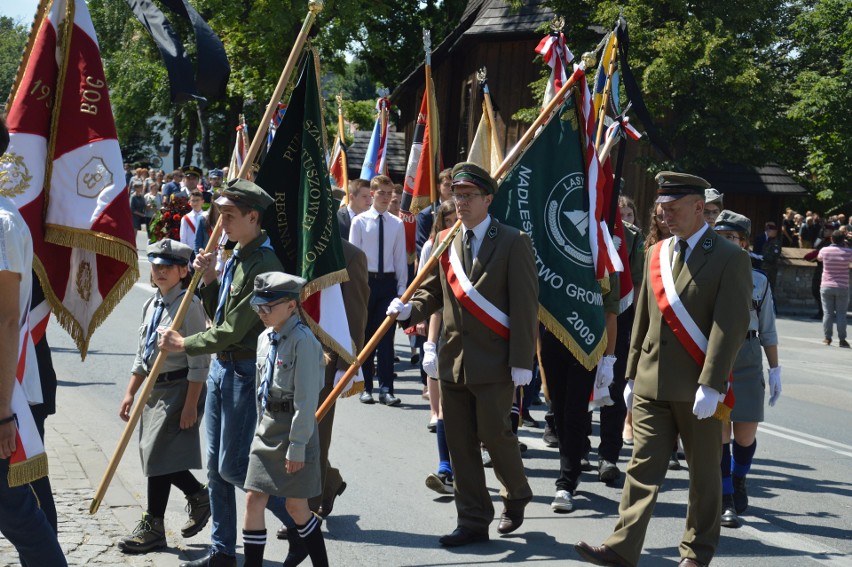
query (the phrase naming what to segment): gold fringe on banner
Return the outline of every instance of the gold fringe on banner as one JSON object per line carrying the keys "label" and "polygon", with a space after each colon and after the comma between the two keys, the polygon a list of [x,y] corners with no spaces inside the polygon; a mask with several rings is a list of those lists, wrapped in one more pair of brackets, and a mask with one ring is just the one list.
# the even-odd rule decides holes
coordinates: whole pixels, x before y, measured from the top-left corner
{"label": "gold fringe on banner", "polygon": [[591,353],[587,355],[583,349],[579,346],[573,338],[556,319],[553,315],[548,312],[545,308],[539,305],[538,317],[541,322],[569,351],[587,370],[591,370],[596,367],[606,348],[607,344],[607,338],[605,330],[602,334],[601,338]]}
{"label": "gold fringe on banner", "polygon": [[355,382],[353,377],[353,383],[349,390],[343,393],[338,397],[343,398],[348,398],[356,395],[360,395],[364,390],[364,381],[359,381]]}
{"label": "gold fringe on banner", "polygon": [[8,486],[11,488],[22,486],[35,481],[48,475],[48,459],[46,453],[42,453],[18,463],[10,464],[7,477]]}
{"label": "gold fringe on banner", "polygon": [[[138,265],[138,256],[136,248],[125,240],[107,234],[86,229],[80,229],[61,225],[45,224],[45,241],[54,244],[70,248],[77,248],[93,252],[98,255],[109,257],[128,265]],[[117,198],[123,198],[120,194]]]}

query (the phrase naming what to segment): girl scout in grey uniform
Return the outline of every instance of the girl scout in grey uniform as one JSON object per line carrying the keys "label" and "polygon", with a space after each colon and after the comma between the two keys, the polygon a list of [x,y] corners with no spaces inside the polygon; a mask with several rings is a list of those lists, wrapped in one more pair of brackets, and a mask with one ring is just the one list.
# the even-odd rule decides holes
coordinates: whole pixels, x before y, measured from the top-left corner
{"label": "girl scout in grey uniform", "polygon": [[[324,356],[320,343],[298,316],[299,295],[306,282],[301,278],[280,272],[269,272],[256,276],[251,305],[267,328],[258,338],[257,357],[258,422],[250,454],[245,486],[247,491],[245,520],[243,532],[245,567],[262,567],[266,537],[264,512],[269,495],[286,497],[286,509],[293,519],[315,567],[328,565],[326,550],[318,519],[309,509],[308,499],[322,493],[321,474],[319,463],[319,439],[315,414],[319,393],[324,383]],[[292,564],[285,560],[285,567]]]}
{"label": "girl scout in grey uniform", "polygon": [[[120,550],[130,553],[144,553],[167,545],[163,520],[172,483],[184,493],[188,502],[189,519],[180,532],[186,538],[196,535],[206,524],[211,516],[207,489],[187,470],[201,468],[199,429],[199,416],[203,411],[203,391],[209,364],[209,355],[188,356],[184,353],[169,353],[166,357],[155,385],[142,413],[139,445],[144,475],[148,478],[148,509],[134,531],[118,543]],[[151,264],[151,282],[159,291],[144,304],[138,347],[125,397],[121,402],[119,414],[124,421],[128,420],[135,395],[145,379],[159,352],[157,327],[169,327],[183,298],[188,277],[188,264],[193,249],[174,240],[165,239],[148,246],[148,258]],[[201,302],[194,297],[181,328],[181,334],[191,334],[206,330],[206,321]]]}
{"label": "girl scout in grey uniform", "polygon": [[[731,414],[731,424],[723,425],[723,451],[721,465],[723,484],[723,506],[721,524],[727,527],[740,527],[738,515],[745,511],[748,505],[746,486],[746,476],[750,469],[756,447],[756,434],[759,422],[764,420],[764,399],[765,385],[763,372],[761,346],[769,364],[769,405],[774,406],[781,393],[781,368],[778,362],[778,338],[775,323],[775,309],[771,290],[766,276],[760,270],[752,270],[753,296],[750,311],[750,321],[745,341],[738,354],[733,369],[733,385],[735,404]],[[748,251],[751,222],[747,217],[724,209],[718,216],[714,229],[722,236],[737,243]]]}

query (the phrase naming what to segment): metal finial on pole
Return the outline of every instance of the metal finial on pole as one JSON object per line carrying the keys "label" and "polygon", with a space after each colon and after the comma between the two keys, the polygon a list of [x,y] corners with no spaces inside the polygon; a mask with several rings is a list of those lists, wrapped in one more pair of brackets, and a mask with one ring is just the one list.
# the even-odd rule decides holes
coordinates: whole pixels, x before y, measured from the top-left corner
{"label": "metal finial on pole", "polygon": [[563,31],[565,24],[565,20],[563,16],[556,16],[549,22],[549,26],[552,33],[559,33]]}
{"label": "metal finial on pole", "polygon": [[425,63],[427,66],[431,66],[432,45],[431,42],[431,31],[428,29],[423,29],[423,40],[425,55]]}
{"label": "metal finial on pole", "polygon": [[487,83],[487,69],[485,66],[481,66],[483,67],[480,67],[476,74],[477,78],[478,81],[483,84]]}

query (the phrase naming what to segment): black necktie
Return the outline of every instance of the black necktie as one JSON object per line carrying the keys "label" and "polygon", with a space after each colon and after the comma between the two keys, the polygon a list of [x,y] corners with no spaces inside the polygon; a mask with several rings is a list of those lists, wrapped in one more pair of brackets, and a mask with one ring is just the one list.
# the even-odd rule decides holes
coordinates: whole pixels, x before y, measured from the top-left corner
{"label": "black necktie", "polygon": [[674,280],[677,280],[678,277],[685,264],[685,259],[689,246],[687,240],[678,240],[678,250],[676,253],[672,271]]}
{"label": "black necktie", "polygon": [[379,241],[378,248],[378,273],[383,275],[384,271],[384,232],[383,215],[379,213],[378,218],[379,231],[378,236]]}
{"label": "black necktie", "polygon": [[468,229],[465,233],[463,245],[463,261],[465,273],[470,276],[473,262],[472,241],[474,237],[474,233],[472,230]]}

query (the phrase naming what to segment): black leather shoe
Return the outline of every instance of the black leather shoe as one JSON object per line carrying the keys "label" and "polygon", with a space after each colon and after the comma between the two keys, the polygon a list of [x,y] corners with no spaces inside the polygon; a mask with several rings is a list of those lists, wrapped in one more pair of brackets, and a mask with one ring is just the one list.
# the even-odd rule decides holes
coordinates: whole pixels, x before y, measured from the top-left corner
{"label": "black leather shoe", "polygon": [[524,514],[523,510],[510,512],[504,508],[497,529],[500,534],[508,534],[515,531],[523,524],[524,518]]}
{"label": "black leather shoe", "polygon": [[733,498],[734,508],[737,514],[742,514],[748,507],[748,498],[746,482],[746,477],[733,475],[732,478],[734,489]]}
{"label": "black leather shoe", "polygon": [[694,559],[690,558],[683,558],[678,565],[680,567],[707,567],[706,564],[700,562]]}
{"label": "black leather shoe", "polygon": [[277,530],[276,535],[277,539],[282,540],[286,540],[288,531],[287,526],[283,525]]}
{"label": "black leather shoe", "polygon": [[372,393],[365,390],[365,391],[362,392],[360,396],[359,401],[364,404],[374,404],[375,402]]}
{"label": "black leather shoe", "polygon": [[220,552],[213,552],[212,554],[192,561],[180,564],[180,567],[237,567],[237,560],[235,556],[231,556]]}
{"label": "black leather shoe", "polygon": [[574,545],[575,551],[585,560],[596,565],[604,566],[629,567],[629,563],[608,547],[605,545],[597,546],[593,546],[581,541]]}
{"label": "black leather shoe", "polygon": [[390,393],[384,394],[379,394],[379,403],[389,406],[397,406],[401,404],[401,400]]}
{"label": "black leather shoe", "polygon": [[325,518],[330,515],[333,509],[336,497],[341,495],[346,490],[347,486],[346,482],[342,482],[338,489],[335,493],[330,496],[330,498],[322,502],[318,510],[318,515],[323,518]]}
{"label": "black leather shoe", "polygon": [[722,527],[737,528],[741,525],[735,509],[733,497],[732,495],[723,495],[722,503],[721,522]]}
{"label": "black leather shoe", "polygon": [[467,528],[459,526],[450,534],[443,536],[439,539],[440,544],[445,547],[456,547],[474,543],[486,542],[490,539],[488,533],[476,532]]}

